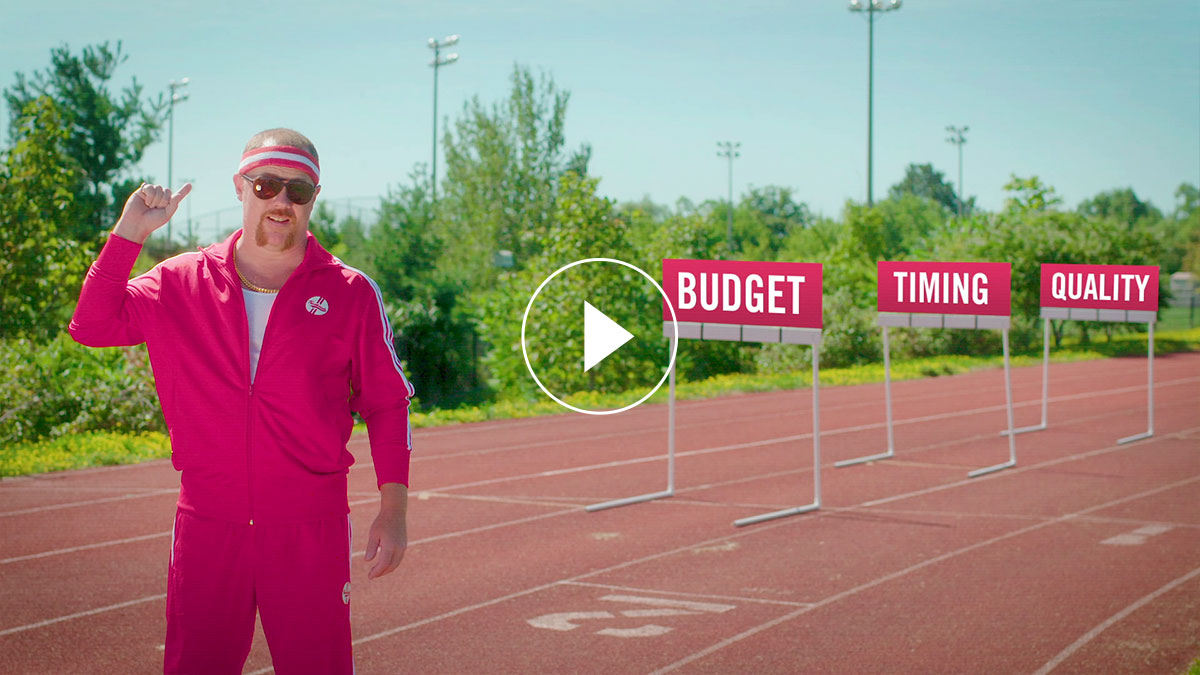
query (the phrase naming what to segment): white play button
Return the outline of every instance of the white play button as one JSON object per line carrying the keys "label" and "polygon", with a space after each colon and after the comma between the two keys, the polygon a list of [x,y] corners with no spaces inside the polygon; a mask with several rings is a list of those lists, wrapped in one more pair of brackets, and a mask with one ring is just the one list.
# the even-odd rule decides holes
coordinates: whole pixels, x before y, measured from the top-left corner
{"label": "white play button", "polygon": [[588,302],[584,300],[584,358],[583,371],[587,371],[634,337],[633,335]]}

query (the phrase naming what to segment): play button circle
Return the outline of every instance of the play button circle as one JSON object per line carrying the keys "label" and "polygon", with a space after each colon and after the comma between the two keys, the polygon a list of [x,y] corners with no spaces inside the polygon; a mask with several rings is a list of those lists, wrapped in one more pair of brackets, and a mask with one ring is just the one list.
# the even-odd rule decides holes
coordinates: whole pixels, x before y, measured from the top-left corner
{"label": "play button circle", "polygon": [[[678,340],[664,340],[663,306],[668,307],[670,317],[665,334],[678,336],[674,310],[660,285],[644,271],[630,263],[611,258],[587,258],[564,265],[544,279],[530,298],[523,314],[521,328],[521,349],[527,369],[540,390],[557,403],[573,411],[594,415],[609,415],[631,409],[651,397],[666,380],[676,359]],[[618,397],[622,403],[645,391],[636,401],[610,409],[596,409],[600,405],[583,406],[602,392],[606,403]],[[577,405],[564,400],[575,396]]]}

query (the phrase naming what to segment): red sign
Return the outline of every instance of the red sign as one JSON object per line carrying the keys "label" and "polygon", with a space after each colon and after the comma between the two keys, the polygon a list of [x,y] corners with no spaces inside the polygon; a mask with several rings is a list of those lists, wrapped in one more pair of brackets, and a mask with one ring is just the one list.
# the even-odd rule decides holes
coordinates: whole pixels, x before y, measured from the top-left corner
{"label": "red sign", "polygon": [[943,262],[879,261],[877,265],[878,275],[878,311],[886,312],[952,314],[1010,316],[1011,263],[967,262]]}
{"label": "red sign", "polygon": [[1041,264],[1041,306],[1052,307],[1154,311],[1158,310],[1159,266],[1057,264]]}
{"label": "red sign", "polygon": [[[663,288],[674,307],[678,321],[784,327],[822,328],[822,265],[817,263],[766,262],[663,259]],[[666,321],[673,317],[665,301],[662,315]]]}

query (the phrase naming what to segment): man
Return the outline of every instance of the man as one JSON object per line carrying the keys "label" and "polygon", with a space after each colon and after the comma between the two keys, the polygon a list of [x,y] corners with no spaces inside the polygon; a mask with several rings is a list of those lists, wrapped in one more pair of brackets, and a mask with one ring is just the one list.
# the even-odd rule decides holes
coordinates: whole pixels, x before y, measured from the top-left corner
{"label": "man", "polygon": [[145,239],[169,220],[191,189],[190,183],[177,192],[145,184],[130,197],[101,254],[88,272],[69,331],[78,342],[91,346],[131,345],[146,342],[181,484],[171,546],[167,598],[166,673],[240,673],[249,651],[258,610],[277,673],[352,673],[349,609],[350,539],[346,477],[353,458],[346,448],[356,410],[366,421],[382,504],[368,534],[365,560],[375,560],[369,580],[392,572],[406,549],[406,507],[410,444],[407,409],[412,389],[401,371],[379,289],[369,277],[332,257],[307,230],[319,184],[319,156],[310,140],[290,129],[269,129],[250,138],[232,182],[243,207],[243,227],[220,244],[172,258],[130,281],[129,274]]}

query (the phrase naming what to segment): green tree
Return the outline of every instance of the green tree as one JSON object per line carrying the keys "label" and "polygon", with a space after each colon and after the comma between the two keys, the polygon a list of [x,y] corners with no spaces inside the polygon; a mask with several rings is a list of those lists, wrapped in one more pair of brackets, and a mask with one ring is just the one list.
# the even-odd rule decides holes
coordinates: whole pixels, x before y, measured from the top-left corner
{"label": "green tree", "polygon": [[1176,190],[1177,207],[1172,217],[1185,237],[1184,252],[1181,261],[1181,268],[1200,277],[1200,189],[1191,184],[1183,183]]}
{"label": "green tree", "polygon": [[[748,260],[776,260],[781,249],[791,233],[810,224],[814,218],[805,203],[796,201],[790,188],[769,185],[761,188],[753,188],[742,196],[734,212],[734,245],[739,257]],[[728,205],[723,201],[713,203],[712,217],[715,222],[723,225],[726,221]]]}
{"label": "green tree", "polygon": [[421,165],[410,174],[409,183],[392,188],[381,204],[379,218],[368,234],[366,246],[370,256],[369,267],[385,294],[395,299],[406,300],[437,295],[451,280],[438,273],[436,264],[441,254],[443,243],[434,230],[436,215],[428,176]]}
{"label": "green tree", "polygon": [[[959,208],[959,197],[952,186],[947,182],[943,173],[934,169],[930,163],[920,164],[910,163],[905,170],[905,174],[901,181],[889,188],[889,199],[897,200],[906,195],[912,195],[930,200],[939,204],[948,211],[952,213],[957,213]],[[971,212],[970,207],[963,212]]]}
{"label": "green tree", "polygon": [[[536,334],[526,334],[530,361],[542,382],[552,391],[622,391],[642,385],[648,372],[662,371],[668,341],[657,337],[662,335],[661,301],[655,302],[657,292],[635,272],[619,265],[599,263],[570,269],[543,289],[529,316],[529,325],[538,326]],[[539,242],[540,252],[522,269],[501,274],[497,286],[480,297],[482,331],[493,348],[487,361],[499,387],[511,394],[529,395],[537,390],[526,372],[521,343],[521,322],[513,319],[522,316],[529,298],[548,275],[567,263],[590,257],[620,258],[630,252],[629,225],[615,215],[612,202],[595,194],[598,180],[569,172],[562,176],[551,227]],[[632,341],[587,372],[582,369],[583,337],[580,317],[586,300],[640,338]]]}
{"label": "green tree", "polygon": [[488,108],[476,97],[465,105],[461,116],[443,138],[447,169],[438,206],[436,228],[439,237],[454,244],[446,249],[442,264],[464,278],[472,288],[485,286],[497,273],[492,263],[496,250],[511,250],[518,268],[539,251],[555,213],[559,179],[569,169],[585,174],[590,149],[584,146],[568,157],[564,150],[564,126],[569,93],[558,88],[546,74],[536,79],[527,68],[514,66],[509,98]]}
{"label": "green tree", "polygon": [[1012,175],[1010,181],[1003,187],[1011,195],[1006,199],[1005,208],[1010,211],[1021,212],[1048,210],[1057,205],[1062,203],[1062,199],[1058,196],[1053,187],[1043,184],[1037,176],[1022,178]]}
{"label": "green tree", "polygon": [[1126,225],[1132,227],[1144,219],[1161,220],[1162,214],[1151,203],[1140,200],[1131,188],[1125,188],[1105,191],[1081,202],[1077,210],[1081,214],[1088,217],[1113,219]]}
{"label": "green tree", "polygon": [[51,50],[51,64],[49,68],[30,77],[17,72],[16,84],[4,92],[11,121],[10,133],[15,141],[20,127],[18,123],[31,101],[47,96],[56,103],[66,134],[57,141],[73,169],[75,199],[72,205],[71,236],[80,241],[92,241],[116,219],[115,209],[133,189],[126,189],[131,177],[125,175],[141,159],[146,148],[156,139],[165,118],[165,103],[161,94],[153,101],[143,99],[143,88],[135,79],[118,95],[110,91],[109,85],[118,67],[126,61],[119,41],[113,49],[107,43],[86,47],[77,56],[65,45]]}
{"label": "green tree", "polygon": [[52,100],[46,96],[28,102],[13,128],[14,146],[5,153],[0,170],[0,281],[0,337],[27,336],[40,339],[50,337],[64,329],[92,253],[65,235],[71,224],[73,197],[70,187],[76,182],[72,166],[62,152],[62,142],[68,132]]}

